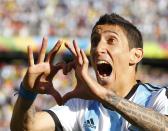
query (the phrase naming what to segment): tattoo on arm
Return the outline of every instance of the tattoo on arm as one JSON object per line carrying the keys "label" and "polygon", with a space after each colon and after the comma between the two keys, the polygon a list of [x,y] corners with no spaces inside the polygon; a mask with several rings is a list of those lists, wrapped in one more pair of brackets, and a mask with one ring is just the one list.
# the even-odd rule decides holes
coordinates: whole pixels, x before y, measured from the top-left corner
{"label": "tattoo on arm", "polygon": [[138,127],[143,130],[148,131],[167,131],[168,129],[168,117],[164,116],[159,113],[152,110],[148,108],[145,108],[141,106],[127,100],[117,96],[109,93],[106,98],[105,100],[106,102],[106,106],[107,104],[109,109],[114,109],[119,113],[128,121],[132,124]]}

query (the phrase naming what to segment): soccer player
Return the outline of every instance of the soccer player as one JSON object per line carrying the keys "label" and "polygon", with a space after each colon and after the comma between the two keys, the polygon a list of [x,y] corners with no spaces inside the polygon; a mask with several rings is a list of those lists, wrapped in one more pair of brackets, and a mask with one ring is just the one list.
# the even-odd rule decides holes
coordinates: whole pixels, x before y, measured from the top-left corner
{"label": "soccer player", "polygon": [[[74,57],[74,61],[66,65],[59,63],[53,66],[52,64],[53,58],[61,45],[62,41],[58,41],[55,47],[50,52],[45,61],[44,61],[47,42],[46,37],[43,41],[37,64],[34,64],[34,62],[31,48],[29,47],[28,53],[29,59],[29,65],[27,73],[24,78],[20,88],[18,100],[15,105],[11,122],[11,130],[19,131],[24,130],[40,131],[45,130],[57,131],[61,130],[70,131],[134,131],[142,130],[149,131],[164,131],[168,130],[168,108],[167,87],[157,87],[147,83],[143,83],[136,80],[136,75],[137,65],[143,57],[143,43],[141,34],[135,26],[120,16],[114,13],[112,14],[106,14],[101,17],[100,18],[93,28],[91,36],[91,48],[90,52],[92,65],[96,73],[97,81],[91,78],[88,72],[88,60],[83,50],[80,49],[75,41],[73,41],[73,46],[70,46],[67,42],[65,45],[72,53]],[[62,98],[57,91],[53,88],[52,81],[53,76],[57,73],[58,70],[62,69],[66,75],[73,67],[77,80],[77,84],[75,89],[67,94]],[[55,98],[59,105],[57,105],[48,110],[40,112],[36,112],[33,107],[33,100],[34,102],[37,93],[42,93],[51,94]]]}

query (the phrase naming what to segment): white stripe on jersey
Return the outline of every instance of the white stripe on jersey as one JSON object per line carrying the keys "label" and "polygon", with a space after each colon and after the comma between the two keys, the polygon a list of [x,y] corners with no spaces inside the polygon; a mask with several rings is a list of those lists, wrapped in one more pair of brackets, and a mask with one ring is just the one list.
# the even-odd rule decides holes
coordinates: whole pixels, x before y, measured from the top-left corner
{"label": "white stripe on jersey", "polygon": [[[64,106],[55,106],[50,109],[52,111],[56,114],[65,131],[127,131],[131,130],[134,131],[138,131],[138,129],[127,122],[121,115],[114,111],[112,111],[106,108],[100,103],[98,101],[90,100],[86,100],[74,98],[74,99],[69,100]],[[166,95],[166,90],[165,88],[161,88],[155,89],[149,85],[147,84],[140,84],[137,89],[133,95],[129,100],[134,102],[145,107],[150,108],[165,115],[168,115],[168,99]]]}

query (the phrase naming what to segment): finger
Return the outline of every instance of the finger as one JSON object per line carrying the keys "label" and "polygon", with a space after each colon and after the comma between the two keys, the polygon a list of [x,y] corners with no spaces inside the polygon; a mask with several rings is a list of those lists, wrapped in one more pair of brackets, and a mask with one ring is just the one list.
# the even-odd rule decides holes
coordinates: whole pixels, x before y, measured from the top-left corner
{"label": "finger", "polygon": [[75,65],[75,60],[71,61],[69,64],[68,62],[68,67],[67,71],[69,72],[73,69],[75,69],[76,63]]}
{"label": "finger", "polygon": [[82,65],[83,63],[82,57],[80,51],[80,49],[74,39],[73,41],[73,45],[75,49],[77,56],[78,64]]}
{"label": "finger", "polygon": [[59,70],[63,68],[64,67],[64,63],[62,62],[60,62],[54,65],[54,70]]}
{"label": "finger", "polygon": [[55,100],[60,107],[63,103],[63,100],[61,94],[57,91],[55,91],[53,95]]}
{"label": "finger", "polygon": [[34,65],[34,61],[33,52],[31,46],[28,46],[27,51],[28,49],[28,60],[29,66],[33,66]]}
{"label": "finger", "polygon": [[52,63],[56,54],[59,50],[63,42],[59,40],[58,40],[54,47],[53,48],[49,53],[46,59],[47,62]]}
{"label": "finger", "polygon": [[64,64],[63,70],[63,74],[66,75],[67,75],[67,74],[69,71],[70,67],[69,62],[68,64]]}
{"label": "finger", "polygon": [[64,75],[68,75],[66,74],[69,73],[74,67],[75,69],[75,61],[71,61],[73,62],[70,62],[64,65],[63,72]]}
{"label": "finger", "polygon": [[80,54],[80,49],[77,44],[75,40],[73,40],[73,44],[75,51],[78,57]]}
{"label": "finger", "polygon": [[62,62],[58,63],[56,65],[52,66],[52,69],[50,70],[52,70],[50,74],[48,75],[46,79],[49,80],[53,80],[54,77],[59,70],[64,68],[64,63]]}
{"label": "finger", "polygon": [[39,55],[38,60],[37,64],[38,63],[40,63],[44,61],[45,57],[46,50],[48,42],[48,38],[46,37],[44,37],[42,43],[42,44]]}
{"label": "finger", "polygon": [[38,75],[34,84],[33,88],[35,92],[38,91],[36,92],[40,91],[38,89],[40,83],[40,79],[43,77],[44,73],[45,72],[42,73]]}
{"label": "finger", "polygon": [[84,51],[82,50],[80,50],[80,51],[83,61],[84,64],[88,64],[89,62],[87,57]]}
{"label": "finger", "polygon": [[65,46],[75,57],[77,55],[75,49],[72,47],[66,42],[65,41]]}

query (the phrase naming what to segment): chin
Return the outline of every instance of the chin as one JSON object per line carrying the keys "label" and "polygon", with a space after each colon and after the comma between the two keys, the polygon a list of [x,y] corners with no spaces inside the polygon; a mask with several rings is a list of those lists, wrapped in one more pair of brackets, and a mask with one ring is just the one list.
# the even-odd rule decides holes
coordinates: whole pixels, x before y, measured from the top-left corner
{"label": "chin", "polygon": [[112,81],[113,81],[111,77],[103,77],[97,76],[97,80],[99,84],[105,87],[111,87],[112,85]]}

